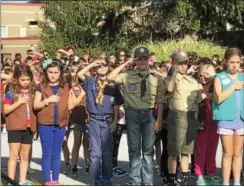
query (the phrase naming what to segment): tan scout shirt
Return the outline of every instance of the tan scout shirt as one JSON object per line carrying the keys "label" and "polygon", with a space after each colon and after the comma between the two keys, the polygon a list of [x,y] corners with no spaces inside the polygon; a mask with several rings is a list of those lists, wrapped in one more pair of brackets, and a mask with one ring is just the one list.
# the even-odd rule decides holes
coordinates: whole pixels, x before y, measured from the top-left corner
{"label": "tan scout shirt", "polygon": [[156,102],[157,103],[161,103],[165,102],[163,98],[164,92],[166,92],[166,89],[162,78],[157,76],[154,74],[149,74],[149,72],[143,72],[148,76],[146,80],[146,91],[145,96],[141,98],[140,94],[141,92],[141,79],[138,75],[139,71],[137,70],[133,70],[122,73],[121,73],[116,77],[114,81],[118,84],[119,84],[123,85],[124,93],[125,106],[128,106],[137,109],[145,109],[154,108]]}
{"label": "tan scout shirt", "polygon": [[183,75],[179,73],[177,73],[176,77],[175,88],[170,98],[169,99],[169,108],[172,110],[185,111],[183,112],[192,111],[196,111],[197,109],[198,103],[200,103],[202,98],[201,99],[200,88],[198,83],[195,79],[188,75]]}

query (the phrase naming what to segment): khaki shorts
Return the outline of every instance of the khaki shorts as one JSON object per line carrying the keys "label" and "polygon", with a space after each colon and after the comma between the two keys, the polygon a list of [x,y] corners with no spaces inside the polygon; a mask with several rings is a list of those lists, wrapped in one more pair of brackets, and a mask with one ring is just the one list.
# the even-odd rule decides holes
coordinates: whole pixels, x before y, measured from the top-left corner
{"label": "khaki shorts", "polygon": [[182,154],[193,154],[194,152],[194,142],[196,137],[196,133],[197,121],[195,117],[195,112],[193,111],[188,112],[174,111],[170,110],[167,118],[168,130],[168,154],[173,157],[176,157]]}

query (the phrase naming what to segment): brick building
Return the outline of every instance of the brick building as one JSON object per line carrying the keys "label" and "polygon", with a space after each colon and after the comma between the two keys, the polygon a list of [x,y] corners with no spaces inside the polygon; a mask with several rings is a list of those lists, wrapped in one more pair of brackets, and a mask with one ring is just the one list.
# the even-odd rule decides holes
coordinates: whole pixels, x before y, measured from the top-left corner
{"label": "brick building", "polygon": [[26,56],[26,50],[32,48],[37,49],[40,39],[41,30],[38,26],[38,20],[43,20],[44,18],[43,10],[41,9],[42,5],[37,3],[1,3],[1,44],[4,46],[1,52],[4,56],[4,58],[9,58],[13,59],[16,52],[17,53],[21,53],[23,58],[27,57]]}

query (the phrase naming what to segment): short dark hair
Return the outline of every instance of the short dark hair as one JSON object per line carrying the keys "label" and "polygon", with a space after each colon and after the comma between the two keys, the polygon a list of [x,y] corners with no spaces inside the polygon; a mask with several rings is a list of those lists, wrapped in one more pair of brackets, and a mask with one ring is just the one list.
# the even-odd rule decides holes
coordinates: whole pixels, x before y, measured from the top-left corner
{"label": "short dark hair", "polygon": [[15,55],[15,59],[17,56],[21,56],[19,57],[23,56],[19,53],[16,53]]}
{"label": "short dark hair", "polygon": [[32,49],[28,49],[26,52],[29,53],[34,51]]}
{"label": "short dark hair", "polygon": [[26,61],[33,60],[31,56],[27,56],[29,57],[26,57]]}

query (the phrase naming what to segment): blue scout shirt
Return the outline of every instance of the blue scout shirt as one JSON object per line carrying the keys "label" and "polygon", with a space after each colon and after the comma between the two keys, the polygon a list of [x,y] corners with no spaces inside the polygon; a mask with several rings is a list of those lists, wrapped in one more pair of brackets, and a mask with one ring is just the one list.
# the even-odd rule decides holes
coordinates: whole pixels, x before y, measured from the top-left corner
{"label": "blue scout shirt", "polygon": [[[54,124],[59,124],[59,120],[58,105],[56,104],[54,104]],[[50,86],[52,90],[54,96],[55,95],[58,93],[59,89],[59,85],[54,85],[56,86]],[[36,89],[36,91],[38,91],[42,93],[40,86],[39,84]]]}
{"label": "blue scout shirt", "polygon": [[111,83],[107,85],[104,89],[104,97],[102,103],[103,104],[97,104],[96,101],[97,96],[99,89],[98,91],[99,88],[97,84],[98,77],[90,77],[86,76],[85,80],[82,86],[86,93],[86,103],[87,111],[91,114],[103,115],[108,114],[113,114],[113,106],[116,105],[120,105],[124,103],[124,101],[121,93],[119,89],[118,85],[113,84]]}

